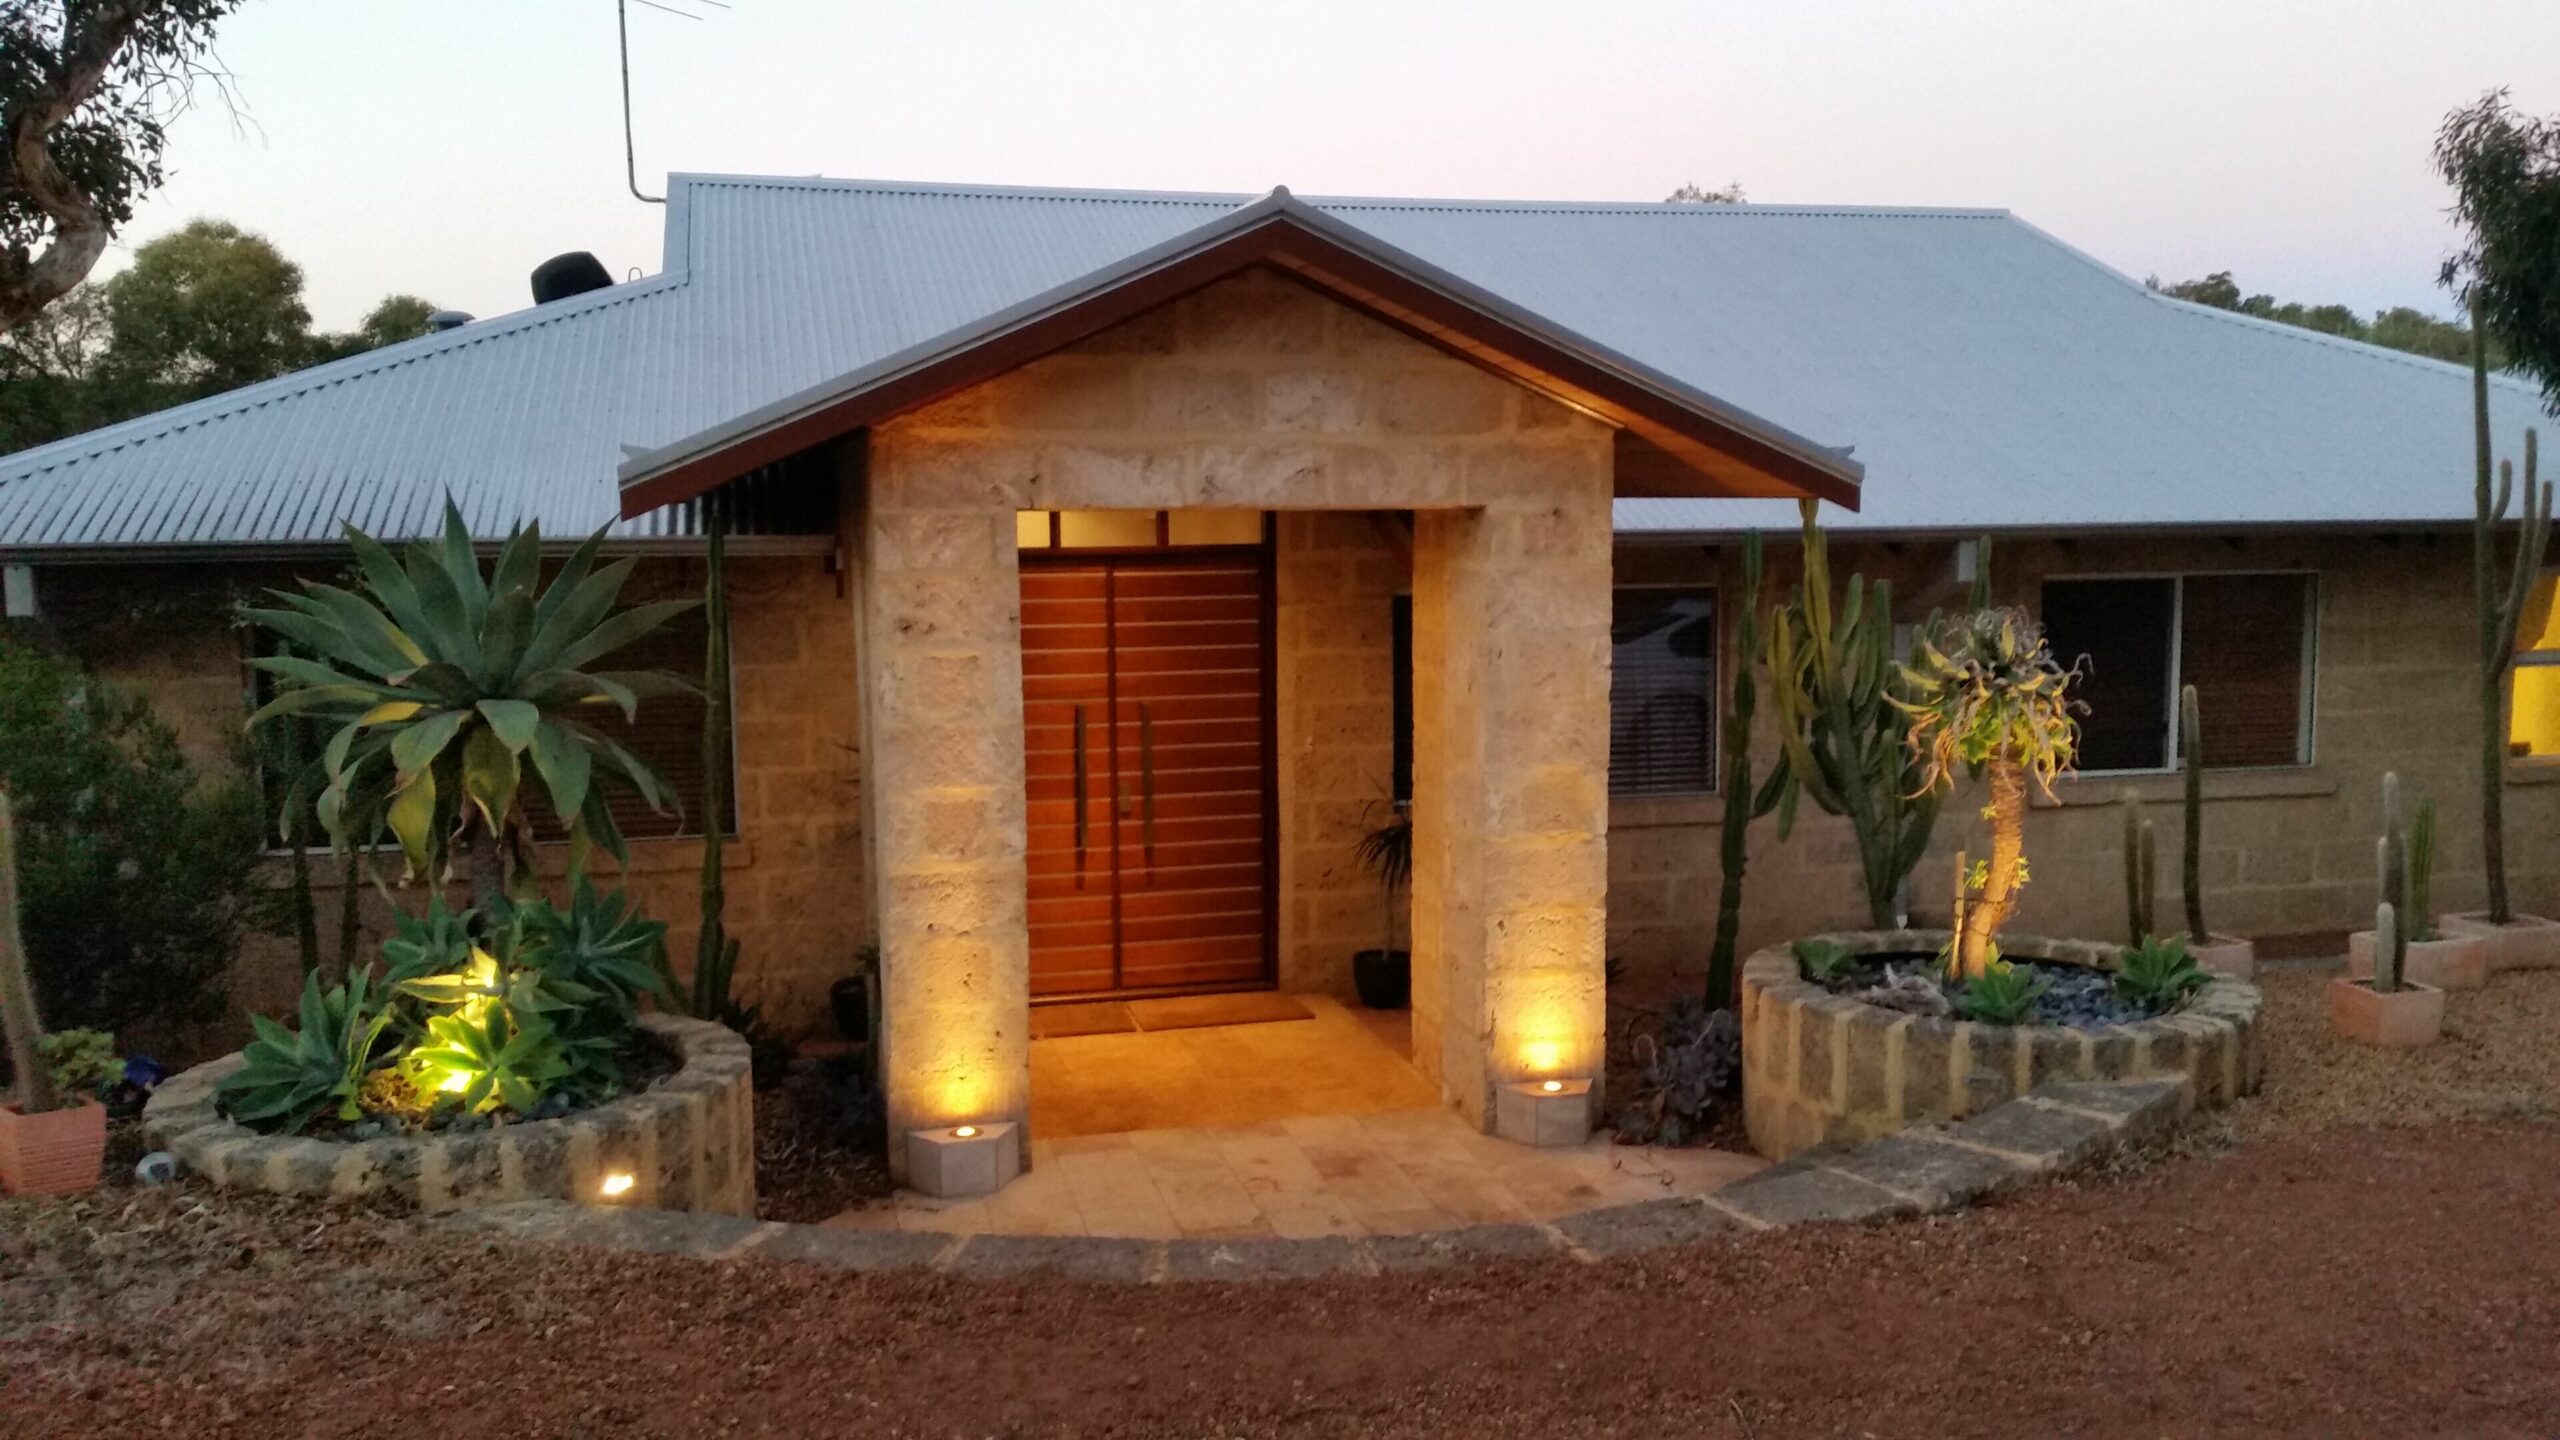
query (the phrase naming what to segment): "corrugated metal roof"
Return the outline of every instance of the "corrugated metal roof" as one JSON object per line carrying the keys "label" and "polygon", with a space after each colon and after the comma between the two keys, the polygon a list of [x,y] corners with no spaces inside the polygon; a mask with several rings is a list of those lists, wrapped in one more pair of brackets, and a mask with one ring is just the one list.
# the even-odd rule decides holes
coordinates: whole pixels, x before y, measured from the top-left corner
{"label": "corrugated metal roof", "polygon": [[[1841,528],[1886,531],[2444,521],[2468,515],[2468,378],[2463,369],[2165,299],[2002,211],[1316,199],[1318,208],[1555,323],[1799,433],[1851,445],[1867,469],[1863,512],[1832,517]],[[426,531],[449,490],[484,536],[533,517],[554,533],[582,533],[616,514],[615,471],[629,450],[656,449],[965,325],[1190,230],[1253,196],[954,187],[756,177],[673,177],[665,274],[332,364],[0,459],[0,549],[329,543],[343,520],[392,537]],[[1700,531],[1792,523],[1786,506],[1732,501],[1622,500],[1621,529]],[[2502,445],[2541,415],[2530,387],[2500,380],[2494,405]],[[670,510],[615,525],[630,540],[687,534],[691,515]]]}

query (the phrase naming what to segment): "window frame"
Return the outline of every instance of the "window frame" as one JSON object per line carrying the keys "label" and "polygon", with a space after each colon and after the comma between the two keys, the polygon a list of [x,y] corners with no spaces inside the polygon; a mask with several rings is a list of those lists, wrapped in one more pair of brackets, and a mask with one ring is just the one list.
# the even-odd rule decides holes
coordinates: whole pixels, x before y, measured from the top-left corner
{"label": "window frame", "polygon": [[[1664,591],[1703,594],[1710,604],[1715,646],[1708,677],[1711,702],[1707,707],[1703,747],[1704,788],[1671,790],[1618,790],[1615,781],[1614,731],[1616,727],[1614,704],[1609,717],[1613,737],[1607,798],[1612,802],[1682,801],[1722,795],[1721,747],[1726,717],[1722,709],[1726,698],[1726,661],[1730,637],[1720,578],[1691,579],[1612,581],[1611,592],[1614,619],[1615,596],[1622,591]],[[1613,635],[1611,685],[1614,700],[1615,644]]]}
{"label": "window frame", "polygon": [[[2202,767],[2216,773],[2260,773],[2309,769],[2318,763],[2317,698],[2320,623],[2324,601],[2320,570],[2310,566],[2282,566],[2214,569],[2051,572],[2037,578],[2037,621],[2041,628],[2044,618],[2043,588],[2056,583],[2163,580],[2171,583],[2171,607],[2168,652],[2170,672],[2164,735],[2170,738],[2162,764],[2155,767],[2095,769],[2074,768],[2073,775],[2094,778],[2138,778],[2177,774],[2181,769],[2177,746],[2180,698],[2185,684],[2184,628],[2187,581],[2197,578],[2300,576],[2307,582],[2301,641],[2302,680],[2297,713],[2297,754],[2301,757],[2291,762],[2267,765],[2219,765]],[[2077,658],[2055,655],[2056,660],[2073,664]]]}

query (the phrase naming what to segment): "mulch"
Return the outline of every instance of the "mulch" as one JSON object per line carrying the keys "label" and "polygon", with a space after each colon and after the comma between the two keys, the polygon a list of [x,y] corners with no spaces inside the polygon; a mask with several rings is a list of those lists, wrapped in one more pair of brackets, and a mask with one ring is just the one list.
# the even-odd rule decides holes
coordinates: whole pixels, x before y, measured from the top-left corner
{"label": "mulch", "polygon": [[426,1231],[394,1217],[168,1187],[41,1205],[0,1202],[0,1435],[373,1435],[418,1432],[552,1435],[1323,1436],[2034,1437],[2544,1435],[2560,1415],[2560,1246],[2547,1242],[2560,1202],[2560,1126],[2547,1121],[2558,975],[2504,978],[2457,1010],[2459,1042],[2399,1057],[2335,1047],[2321,1027],[2317,976],[2270,978],[2268,1093],[2141,1162],[1954,1216],[1864,1229],[1804,1228],[1587,1265],[1561,1258],[1378,1277],[1131,1288],[829,1273],[767,1262],[708,1262],[532,1248]]}

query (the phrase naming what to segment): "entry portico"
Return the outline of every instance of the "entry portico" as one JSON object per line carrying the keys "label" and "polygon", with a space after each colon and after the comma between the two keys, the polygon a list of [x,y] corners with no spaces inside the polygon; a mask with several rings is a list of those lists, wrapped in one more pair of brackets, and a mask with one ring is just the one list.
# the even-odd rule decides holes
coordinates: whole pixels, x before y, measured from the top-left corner
{"label": "entry portico", "polygon": [[[1596,1087],[1602,1065],[1613,495],[1813,495],[1854,504],[1856,464],[1553,327],[1277,193],[1200,230],[934,342],[627,464],[625,514],[693,498],[784,456],[830,448],[841,480],[860,673],[874,913],[883,952],[883,1071],[892,1137],[968,1126],[1000,1132],[1028,1118],[1034,835],[1050,824],[1026,796],[1022,537],[1028,516],[1274,517],[1347,512],[1374,515],[1410,565],[1413,873],[1413,1061],[1469,1123],[1504,1133],[1502,1087],[1549,1080]],[[1279,777],[1269,848],[1288,856],[1355,782],[1290,763],[1321,744],[1316,700],[1283,696],[1272,741]],[[1294,883],[1264,913],[1283,935],[1321,908]]]}

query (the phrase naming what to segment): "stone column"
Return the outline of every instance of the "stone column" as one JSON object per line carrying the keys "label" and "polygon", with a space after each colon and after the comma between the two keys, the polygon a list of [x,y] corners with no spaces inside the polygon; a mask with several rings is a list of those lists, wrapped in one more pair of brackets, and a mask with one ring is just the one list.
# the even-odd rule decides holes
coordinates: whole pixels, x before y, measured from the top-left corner
{"label": "stone column", "polygon": [[1012,509],[965,488],[924,483],[893,454],[876,453],[860,524],[869,786],[876,823],[874,867],[884,986],[882,1065],[893,1168],[904,1170],[906,1133],[932,1127],[1024,1121],[1028,1105],[1028,969],[1022,697],[1018,565]]}
{"label": "stone column", "polygon": [[1485,508],[1421,513],[1416,538],[1417,879],[1415,889],[1417,1060],[1471,1120],[1490,1126],[1495,1092],[1510,1081],[1601,1078],[1605,1021],[1605,909],[1611,558],[1606,469],[1548,455],[1520,476],[1470,474],[1470,488],[1488,496]]}

